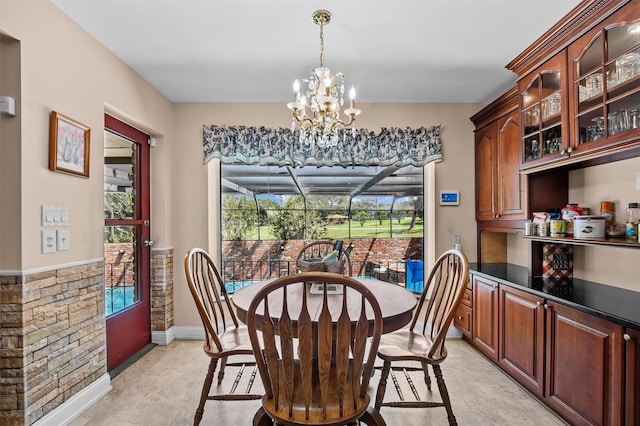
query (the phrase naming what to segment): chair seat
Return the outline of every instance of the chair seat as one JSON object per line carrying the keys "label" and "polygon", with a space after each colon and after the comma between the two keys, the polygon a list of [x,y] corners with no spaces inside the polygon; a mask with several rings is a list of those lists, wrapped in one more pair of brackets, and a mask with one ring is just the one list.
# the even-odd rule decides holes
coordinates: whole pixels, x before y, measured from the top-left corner
{"label": "chair seat", "polygon": [[[337,390],[339,387],[337,383],[336,370],[332,369],[329,380],[329,389],[332,393],[327,397],[326,414],[326,419],[323,415],[323,407],[321,403],[320,386],[317,380],[317,370],[313,374],[314,380],[311,385],[313,390],[312,401],[309,408],[309,421],[305,417],[305,408],[302,391],[294,393],[293,410],[293,417],[288,416],[288,404],[285,399],[285,395],[281,394],[279,400],[279,409],[275,409],[275,401],[265,395],[262,400],[265,411],[280,424],[289,425],[301,425],[308,424],[329,426],[356,423],[357,419],[361,417],[368,407],[371,399],[367,393],[361,398],[357,398],[357,405],[354,409],[353,398],[354,393],[351,379],[352,371],[350,367],[347,374],[348,379],[342,388],[344,397],[343,416],[340,416],[340,408],[338,402]],[[302,385],[300,368],[296,365],[295,372],[295,382],[294,389],[301,389]],[[281,369],[281,377],[285,376]],[[279,367],[282,368],[282,362]]]}
{"label": "chair seat", "polygon": [[400,361],[404,360],[426,362],[431,364],[438,363],[445,359],[447,354],[445,348],[443,353],[436,353],[436,356],[429,356],[429,352],[432,348],[432,340],[424,335],[415,332],[408,329],[402,329],[382,336],[378,351],[378,355],[382,360],[396,361]]}
{"label": "chair seat", "polygon": [[216,346],[210,338],[204,344],[204,350],[210,357],[215,358],[225,357],[231,355],[249,355],[253,356],[253,352],[249,337],[247,326],[239,325],[241,326],[228,328],[222,333],[217,336],[223,349],[223,352],[218,351]]}

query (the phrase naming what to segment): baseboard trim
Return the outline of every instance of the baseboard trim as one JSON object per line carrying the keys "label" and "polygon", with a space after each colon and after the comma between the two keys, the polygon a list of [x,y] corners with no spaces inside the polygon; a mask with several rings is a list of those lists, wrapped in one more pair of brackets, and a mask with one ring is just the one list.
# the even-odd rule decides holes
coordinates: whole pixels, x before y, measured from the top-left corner
{"label": "baseboard trim", "polygon": [[205,334],[203,326],[174,326],[173,328],[175,329],[174,336],[175,339],[192,340],[205,340]]}
{"label": "baseboard trim", "polygon": [[110,391],[112,390],[110,375],[106,373],[85,388],[70,398],[52,411],[41,418],[32,425],[34,426],[57,426],[66,425],[78,417],[86,410]]}
{"label": "baseboard trim", "polygon": [[168,329],[164,331],[152,331],[152,343],[159,345],[165,346],[171,343],[175,338],[174,326],[173,326]]}

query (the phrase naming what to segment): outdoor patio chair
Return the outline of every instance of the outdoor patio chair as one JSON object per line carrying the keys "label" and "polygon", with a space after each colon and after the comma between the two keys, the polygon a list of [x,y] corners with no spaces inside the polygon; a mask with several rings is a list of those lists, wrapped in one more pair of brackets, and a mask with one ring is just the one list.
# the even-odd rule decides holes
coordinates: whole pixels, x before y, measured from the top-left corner
{"label": "outdoor patio chair", "polygon": [[[430,274],[420,298],[409,328],[399,330],[383,335],[378,350],[378,355],[384,362],[375,401],[376,409],[380,410],[381,406],[402,407],[445,407],[449,423],[453,425],[457,424],[452,408],[447,388],[444,381],[440,365],[447,357],[445,342],[447,332],[466,289],[469,271],[468,260],[462,252],[455,250],[448,250],[440,256]],[[409,384],[415,395],[417,401],[405,401],[383,402],[387,380],[392,367],[392,362],[403,362],[404,366],[397,369],[406,369],[406,361],[416,361],[421,364],[427,389],[431,390],[431,382],[427,368],[431,364],[441,397],[441,401],[422,401],[412,382]]]}
{"label": "outdoor patio chair", "polygon": [[[234,365],[256,365],[246,326],[239,324],[222,280],[218,271],[207,252],[199,248],[193,248],[185,255],[184,265],[187,282],[205,330],[205,341],[203,345],[204,352],[210,357],[209,367],[203,384],[200,401],[194,417],[194,425],[199,425],[204,412],[204,405],[207,400],[243,400],[260,399],[262,394],[250,394],[251,386],[248,386],[245,393],[234,393],[245,367],[240,368],[229,391],[214,394],[210,394],[214,374],[219,361],[221,365],[218,374],[217,385],[221,386],[225,373],[225,367]],[[242,361],[227,363],[228,358],[233,356],[237,358],[244,357]],[[228,326],[228,319],[232,325]],[[254,380],[250,379],[251,385]]]}
{"label": "outdoor patio chair", "polygon": [[[300,269],[301,262],[310,259],[314,259],[316,260],[324,258],[328,254],[333,251],[336,243],[336,241],[330,240],[319,240],[308,243],[304,246],[299,253],[296,260],[296,266]],[[344,268],[340,271],[332,270],[327,272],[332,272],[341,273],[348,276],[353,276],[353,266],[346,246],[342,253],[341,259],[343,262]]]}

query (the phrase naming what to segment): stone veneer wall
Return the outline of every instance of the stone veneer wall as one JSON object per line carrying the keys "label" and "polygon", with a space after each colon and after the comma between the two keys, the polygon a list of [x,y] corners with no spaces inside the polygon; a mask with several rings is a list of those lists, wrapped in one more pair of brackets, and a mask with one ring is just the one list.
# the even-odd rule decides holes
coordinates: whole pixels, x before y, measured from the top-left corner
{"label": "stone veneer wall", "polygon": [[95,263],[20,276],[0,276],[0,425],[30,425],[63,403],[106,373],[106,345],[104,299],[104,262]]}
{"label": "stone veneer wall", "polygon": [[151,249],[151,327],[152,331],[166,331],[174,325],[173,296],[173,276],[174,272],[173,263],[173,248]]}

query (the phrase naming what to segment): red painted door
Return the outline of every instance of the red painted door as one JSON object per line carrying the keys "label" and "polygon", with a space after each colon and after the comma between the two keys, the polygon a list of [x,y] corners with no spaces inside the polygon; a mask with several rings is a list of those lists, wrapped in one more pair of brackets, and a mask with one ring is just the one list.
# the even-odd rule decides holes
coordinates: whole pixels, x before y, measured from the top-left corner
{"label": "red painted door", "polygon": [[107,343],[107,369],[111,371],[151,342],[150,307],[150,254],[149,189],[149,135],[105,114],[104,179],[105,302]]}

